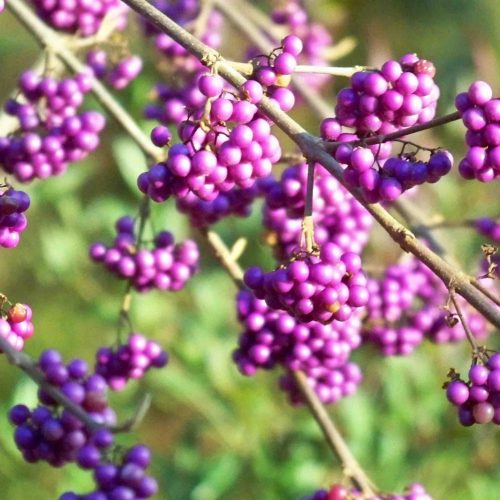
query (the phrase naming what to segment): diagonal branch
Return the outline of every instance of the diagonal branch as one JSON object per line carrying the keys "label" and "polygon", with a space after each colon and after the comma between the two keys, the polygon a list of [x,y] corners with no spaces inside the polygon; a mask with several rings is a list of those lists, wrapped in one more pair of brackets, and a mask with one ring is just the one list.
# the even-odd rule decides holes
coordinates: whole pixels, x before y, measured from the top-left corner
{"label": "diagonal branch", "polygon": [[[493,324],[500,329],[500,308],[490,302],[483,293],[472,285],[468,276],[463,272],[446,262],[421,242],[403,225],[378,204],[367,204],[360,191],[345,186],[361,204],[365,207],[396,243],[406,251],[411,253],[429,267],[446,285],[453,281],[456,291],[461,295]],[[144,0],[124,0],[124,2],[154,24],[163,32],[167,34],[200,60],[209,66],[215,63],[219,74],[238,89],[247,80],[227,63],[218,52],[204,44]],[[307,160],[320,163],[344,185],[343,170],[340,164],[323,148],[319,139],[309,133],[299,124],[265,97],[259,105],[260,110],[264,113],[299,146]]]}
{"label": "diagonal branch", "polygon": [[[20,23],[24,25],[29,32],[33,34],[41,46],[49,48],[51,52],[61,60],[68,68],[77,73],[88,72],[88,68],[76,57],[71,49],[66,46],[66,37],[59,35],[42,21],[24,4],[22,0],[9,0],[6,7],[13,13]],[[148,155],[159,160],[162,158],[162,151],[153,145],[147,136],[145,136],[133,118],[129,115],[104,86],[97,79],[92,78],[92,92],[101,104],[123,127]]]}
{"label": "diagonal branch", "polygon": [[4,338],[0,336],[0,349],[7,357],[10,363],[18,367],[28,375],[41,388],[53,399],[69,411],[81,421],[83,422],[88,429],[93,431],[106,427],[97,422],[78,405],[76,404],[54,386],[48,383],[44,375],[37,366],[33,359],[26,354],[15,350]]}
{"label": "diagonal branch", "polygon": [[[263,35],[262,31],[246,17],[242,15],[246,8],[238,1],[236,7],[234,2],[229,2],[226,0],[214,0],[214,4],[235,27],[247,36],[249,40],[256,45],[258,49],[267,54],[275,48],[273,43]],[[296,90],[301,94],[304,99],[315,111],[320,116],[325,118],[331,115],[333,107],[326,102],[316,93],[310,92],[306,85],[299,81],[295,80],[293,84]]]}

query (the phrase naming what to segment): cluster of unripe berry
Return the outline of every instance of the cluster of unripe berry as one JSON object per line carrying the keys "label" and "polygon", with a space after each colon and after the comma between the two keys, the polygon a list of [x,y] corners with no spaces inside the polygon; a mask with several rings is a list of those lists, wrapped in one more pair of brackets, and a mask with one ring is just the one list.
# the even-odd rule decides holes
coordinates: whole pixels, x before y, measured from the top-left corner
{"label": "cluster of unripe berry", "polygon": [[123,389],[129,379],[137,379],[142,378],[147,371],[152,367],[160,368],[165,366],[168,362],[168,358],[167,354],[157,342],[148,339],[140,333],[135,332],[130,334],[125,344],[120,344],[117,348],[109,347],[104,347],[99,349],[96,354],[95,372],[103,377],[111,390],[119,390]]}
{"label": "cluster of unripe berry", "polygon": [[489,182],[500,177],[500,99],[493,98],[493,92],[489,84],[483,81],[474,81],[466,92],[458,94],[455,99],[455,104],[467,129],[465,140],[468,150],[464,158],[459,165],[459,171],[465,179],[477,179],[483,182]]}
{"label": "cluster of unripe berry", "polygon": [[165,231],[158,233],[154,239],[154,246],[150,248],[139,248],[134,228],[135,223],[133,217],[125,216],[117,221],[116,225],[117,235],[112,246],[108,247],[102,243],[96,242],[91,245],[89,251],[90,257],[94,262],[103,264],[107,269],[121,279],[128,280],[137,291],[144,292],[154,289],[176,291],[182,289],[198,268],[199,252],[197,244],[192,240],[187,240],[176,244],[172,233]]}
{"label": "cluster of unripe berry", "polygon": [[473,364],[469,370],[467,382],[463,381],[456,373],[452,372],[451,376],[452,380],[445,384],[446,388],[446,395],[449,401],[458,408],[458,415],[460,423],[465,426],[470,426],[476,423],[481,424],[492,422],[497,425],[500,425],[500,353],[496,352],[490,356],[484,364],[480,363]]}
{"label": "cluster of unripe berry", "polygon": [[6,172],[13,174],[20,182],[26,182],[36,178],[45,178],[65,172],[70,163],[82,160],[99,145],[99,134],[105,126],[105,117],[97,111],[84,111],[78,115],[78,110],[82,106],[85,95],[92,89],[92,77],[82,74],[60,80],[40,76],[30,71],[25,71],[19,79],[20,95],[15,99],[9,99],[5,105],[6,113],[17,118],[19,125],[15,134],[0,138],[0,164]]}
{"label": "cluster of unripe berry", "polygon": [[14,248],[19,244],[20,238],[20,234],[24,231],[27,226],[27,219],[24,213],[29,207],[30,203],[30,198],[25,192],[16,190],[10,187],[4,191],[0,193],[0,246],[7,248]]}

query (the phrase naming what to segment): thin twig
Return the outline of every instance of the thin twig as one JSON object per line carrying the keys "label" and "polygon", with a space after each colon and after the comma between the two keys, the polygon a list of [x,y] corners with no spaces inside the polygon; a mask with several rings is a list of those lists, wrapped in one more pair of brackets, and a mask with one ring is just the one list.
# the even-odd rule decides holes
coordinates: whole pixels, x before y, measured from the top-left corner
{"label": "thin twig", "polygon": [[326,150],[332,152],[341,144],[353,144],[370,145],[379,144],[400,138],[408,135],[440,126],[460,119],[461,117],[458,111],[436,118],[425,123],[409,127],[387,134],[371,136],[363,139],[348,141],[343,143],[341,142],[323,141],[322,144]]}
{"label": "thin twig", "polygon": [[306,375],[299,371],[291,371],[292,374],[311,412],[323,431],[324,436],[331,448],[342,464],[344,469],[344,473],[353,479],[353,480],[361,489],[366,498],[373,498],[377,489],[353,455],[328,413],[308,383]]}
{"label": "thin twig", "polygon": [[498,306],[500,307],[500,297],[499,297],[486,287],[475,277],[471,277],[470,279],[470,283],[493,302]]}
{"label": "thin twig", "polygon": [[54,400],[68,410],[82,422],[84,423],[87,428],[93,431],[107,427],[102,424],[97,422],[78,405],[71,400],[54,386],[48,383],[43,373],[32,358],[23,352],[16,351],[4,338],[0,336],[0,350],[5,353],[10,363],[18,367],[23,371],[42,389]]}
{"label": "thin twig", "polygon": [[137,427],[144,418],[149,410],[152,402],[152,397],[150,393],[145,393],[141,398],[139,403],[136,408],[134,415],[129,419],[120,424],[116,425],[113,429],[113,432],[118,433],[125,432],[129,432],[137,428]]}
{"label": "thin twig", "polygon": [[[118,329],[118,343],[121,344],[121,328],[124,322],[131,331],[133,329],[132,322],[129,315],[132,303],[132,295],[133,283],[131,279],[127,282],[118,317],[119,322]],[[137,231],[136,244],[136,249],[140,250],[144,243],[144,234],[146,223],[150,214],[150,199],[146,194],[142,200],[139,209],[139,214],[138,218],[139,222],[139,226]]]}
{"label": "thin twig", "polygon": [[[363,66],[344,67],[328,66],[304,65],[297,65],[293,71],[296,74],[325,74],[333,76],[338,76],[349,77],[356,72],[367,68]],[[228,64],[232,65],[235,69],[244,75],[251,75],[256,67],[252,63],[248,63],[233,61],[228,61]]]}
{"label": "thin twig", "polygon": [[473,354],[477,354],[479,347],[476,340],[469,327],[467,322],[464,317],[455,295],[454,289],[450,289],[450,297],[455,309],[456,313],[459,318],[468,340],[473,350]]}
{"label": "thin twig", "polygon": [[357,40],[352,36],[346,36],[338,41],[337,43],[331,46],[326,48],[322,51],[322,55],[326,60],[331,61],[335,61],[344,57],[353,51],[357,45]]}
{"label": "thin twig", "polygon": [[213,0],[201,0],[200,3],[201,5],[199,13],[194,22],[192,27],[192,31],[193,35],[199,38],[203,35],[207,27],[207,23],[209,19],[211,12],[213,8]]}
{"label": "thin twig", "polygon": [[212,248],[215,256],[232,279],[236,286],[240,289],[244,288],[245,286],[243,282],[243,271],[230,251],[218,234],[211,230],[201,229],[200,232]]}

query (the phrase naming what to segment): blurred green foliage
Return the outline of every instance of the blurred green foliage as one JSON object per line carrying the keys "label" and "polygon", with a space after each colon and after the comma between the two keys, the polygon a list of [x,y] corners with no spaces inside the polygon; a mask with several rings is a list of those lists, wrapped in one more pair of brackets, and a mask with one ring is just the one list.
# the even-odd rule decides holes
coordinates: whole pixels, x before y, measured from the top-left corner
{"label": "blurred green foliage", "polygon": [[[290,407],[276,387],[277,373],[264,373],[250,379],[240,376],[230,359],[239,332],[234,313],[234,288],[201,240],[203,251],[202,271],[180,294],[154,293],[134,297],[132,316],[135,328],[160,341],[170,352],[171,364],[112,398],[122,420],[131,415],[143,391],[153,394],[153,405],[137,432],[119,437],[123,445],[141,441],[153,448],[155,459],[151,470],[160,482],[162,500],[292,500],[339,479],[343,474],[306,409]],[[87,247],[94,239],[111,240],[114,221],[121,215],[135,213],[139,197],[135,187],[136,175],[146,166],[144,156],[113,122],[109,125],[101,149],[62,177],[35,183],[27,188],[33,200],[28,227],[17,250],[3,250],[0,262],[1,290],[13,300],[27,302],[33,307],[36,333],[26,350],[34,356],[49,346],[59,348],[67,358],[78,355],[90,361],[97,347],[114,341],[123,285],[88,262]],[[423,482],[436,499],[471,500],[494,500],[500,497],[499,431],[491,426],[460,427],[440,388],[449,366],[465,372],[470,358],[467,345],[442,347],[425,344],[409,359],[384,359],[365,347],[353,357],[364,369],[365,380],[358,393],[330,409],[356,456],[384,491],[398,491],[411,481]],[[495,0],[469,1],[348,0],[332,2],[309,2],[314,16],[327,22],[337,39],[353,34],[359,43],[355,51],[338,63],[344,65],[369,63],[415,51],[436,63],[443,97],[440,112],[450,111],[454,94],[476,77],[487,79],[500,89],[499,40],[500,4]],[[25,464],[14,446],[6,414],[11,404],[36,402],[36,387],[2,358],[0,365],[0,497],[11,500],[33,497],[50,500],[67,489],[84,492],[92,484],[88,474],[71,465],[60,471],[41,464]],[[419,204],[453,219],[499,213],[498,187],[467,182],[451,175],[446,180],[419,193]],[[7,12],[0,16],[0,97],[8,96],[20,71],[34,62],[38,49],[30,36],[22,32]],[[216,228],[228,243],[242,235],[249,239],[249,248],[241,261],[246,265],[259,262],[272,267],[269,250],[262,244],[258,207],[248,220],[227,220]],[[147,62],[146,74],[119,97],[138,120],[156,77],[152,52],[144,42],[134,40],[137,49],[143,52]],[[444,235],[463,266],[472,271],[481,240],[468,231],[452,230]],[[153,207],[154,227],[173,230],[177,237],[197,236],[170,203]],[[398,249],[377,229],[365,258],[369,264],[386,264],[398,258]],[[452,123],[436,135],[423,134],[420,140],[450,146],[457,158],[464,152],[461,125]],[[319,123],[302,111],[296,114],[316,132]],[[324,93],[328,102],[334,103],[331,89]],[[492,347],[499,347],[498,339],[492,339]],[[147,132],[152,124],[142,124]],[[229,29],[228,37],[238,36]],[[336,89],[346,83],[338,80]]]}

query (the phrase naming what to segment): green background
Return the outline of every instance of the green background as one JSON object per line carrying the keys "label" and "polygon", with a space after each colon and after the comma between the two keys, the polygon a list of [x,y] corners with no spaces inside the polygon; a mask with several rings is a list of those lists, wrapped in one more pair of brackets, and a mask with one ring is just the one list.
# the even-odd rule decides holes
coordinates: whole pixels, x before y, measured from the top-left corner
{"label": "green background", "polygon": [[[234,286],[216,263],[206,245],[169,203],[153,207],[154,227],[172,230],[179,239],[192,236],[203,246],[202,270],[180,294],[155,292],[134,297],[132,312],[134,327],[164,344],[172,357],[169,365],[112,397],[122,420],[131,415],[145,390],[153,395],[153,404],[137,432],[118,437],[122,444],[144,442],[154,450],[153,474],[160,481],[160,499],[187,500],[293,500],[339,479],[342,472],[307,410],[290,407],[276,387],[277,373],[261,373],[251,379],[240,376],[230,359],[239,332],[234,312]],[[140,198],[135,188],[135,178],[147,165],[141,153],[110,119],[101,148],[62,177],[34,183],[27,188],[32,198],[28,227],[17,250],[0,250],[0,290],[14,300],[32,305],[36,332],[26,351],[36,357],[44,348],[57,347],[68,359],[77,355],[91,361],[97,347],[113,343],[124,285],[87,260],[87,246],[96,239],[111,241],[113,223],[121,214],[134,214]],[[452,407],[446,402],[441,387],[450,365],[465,373],[471,356],[467,345],[437,346],[426,343],[407,359],[385,359],[366,347],[353,355],[366,375],[358,393],[330,409],[354,453],[374,480],[384,491],[399,491],[412,481],[423,482],[435,499],[494,500],[500,495],[499,434],[494,425],[461,428]],[[354,35],[358,47],[337,64],[376,64],[411,51],[435,62],[442,96],[439,113],[453,111],[453,96],[478,77],[489,81],[496,90],[500,88],[499,53],[500,3],[493,0],[403,1],[308,1],[313,17],[324,20],[336,39]],[[0,364],[0,498],[19,500],[28,498],[55,499],[63,490],[87,491],[92,483],[88,474],[71,465],[59,471],[44,464],[26,465],[14,445],[6,413],[13,403],[34,404],[37,387],[2,358]],[[499,213],[498,186],[467,182],[452,174],[439,184],[419,191],[417,201],[428,216],[439,212],[452,219]],[[0,16],[0,99],[5,98],[14,88],[18,72],[34,63],[39,49],[7,12]],[[216,229],[229,244],[242,235],[250,242],[241,262],[273,266],[269,250],[262,244],[258,206],[249,220],[232,219],[218,225]],[[153,53],[147,43],[133,35],[132,46],[146,58],[146,72],[118,97],[138,120],[156,77]],[[472,272],[482,240],[470,231],[453,229],[442,233],[455,256]],[[366,264],[375,266],[396,261],[399,249],[377,228],[365,257]],[[458,159],[464,152],[462,126],[455,122],[437,133],[420,135],[421,143],[448,146]],[[316,133],[320,123],[303,107],[293,114]],[[236,33],[229,28],[225,34],[234,54]],[[333,107],[333,88],[327,88],[324,96]],[[338,89],[347,83],[339,78],[334,85]],[[499,349],[498,336],[489,346]],[[153,125],[143,122],[145,132]]]}

